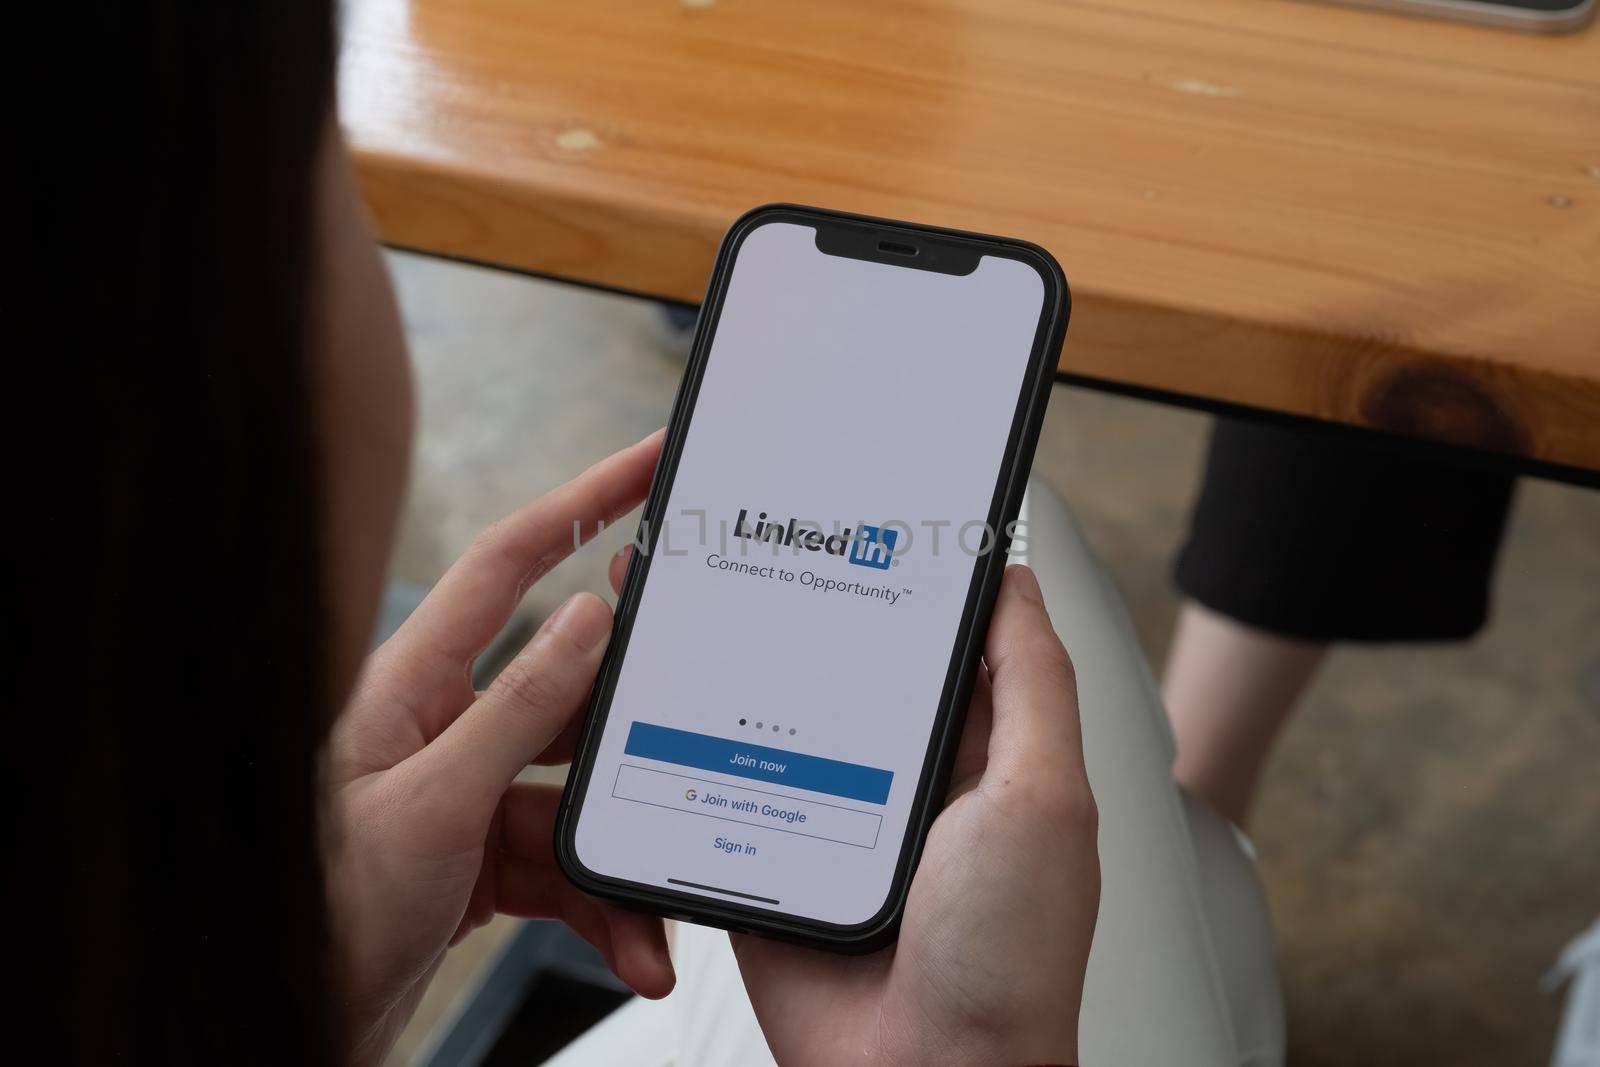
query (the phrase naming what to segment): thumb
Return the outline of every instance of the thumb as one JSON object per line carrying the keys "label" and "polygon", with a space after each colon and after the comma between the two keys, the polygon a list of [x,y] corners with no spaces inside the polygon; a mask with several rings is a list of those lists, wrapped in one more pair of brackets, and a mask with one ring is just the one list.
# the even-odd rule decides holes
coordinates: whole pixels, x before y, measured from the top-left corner
{"label": "thumb", "polygon": [[1008,566],[988,630],[985,653],[992,691],[993,723],[982,787],[999,788],[1017,782],[1030,787],[1052,782],[1086,782],[1075,675],[1071,660],[1053,628],[1036,578],[1026,566]]}
{"label": "thumb", "polygon": [[443,786],[436,795],[453,795],[485,812],[492,811],[518,773],[536,758],[583,708],[593,684],[611,632],[612,612],[602,599],[590,593],[578,593],[565,602],[545,623],[481,696],[436,739],[414,757],[427,764],[424,777]]}

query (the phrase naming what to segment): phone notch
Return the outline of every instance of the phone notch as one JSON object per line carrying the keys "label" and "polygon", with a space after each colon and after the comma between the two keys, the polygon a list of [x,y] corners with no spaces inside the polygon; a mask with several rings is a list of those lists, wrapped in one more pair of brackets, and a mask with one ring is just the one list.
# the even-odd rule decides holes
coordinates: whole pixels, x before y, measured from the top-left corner
{"label": "phone notch", "polygon": [[844,224],[824,225],[816,227],[816,248],[824,254],[958,276],[970,275],[978,266],[983,253],[967,244],[942,240],[933,235],[905,233],[873,227]]}

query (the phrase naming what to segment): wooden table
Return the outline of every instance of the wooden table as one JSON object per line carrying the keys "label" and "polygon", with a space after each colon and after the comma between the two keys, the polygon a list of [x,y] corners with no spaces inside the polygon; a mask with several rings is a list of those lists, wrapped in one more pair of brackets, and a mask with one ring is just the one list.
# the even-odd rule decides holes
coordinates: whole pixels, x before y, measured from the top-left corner
{"label": "wooden table", "polygon": [[720,233],[745,208],[779,199],[1025,237],[1049,247],[1064,264],[1076,301],[1062,368],[1080,380],[1207,405],[1237,406],[1342,423],[1514,457],[1527,468],[1585,479],[1600,467],[1600,29],[1549,39],[1277,0],[356,0],[346,28],[340,108],[382,239],[400,246],[681,301],[700,299]]}

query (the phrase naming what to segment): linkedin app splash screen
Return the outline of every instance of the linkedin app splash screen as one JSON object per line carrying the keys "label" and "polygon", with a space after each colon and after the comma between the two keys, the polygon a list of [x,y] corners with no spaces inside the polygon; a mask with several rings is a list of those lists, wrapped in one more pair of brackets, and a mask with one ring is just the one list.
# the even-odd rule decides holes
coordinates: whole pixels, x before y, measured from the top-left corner
{"label": "linkedin app splash screen", "polygon": [[750,232],[739,251],[575,834],[577,858],[595,874],[843,925],[872,920],[887,899],[977,557],[989,544],[987,517],[1044,299],[1042,278],[1025,263],[988,255],[965,277],[825,255],[809,227],[773,221]]}

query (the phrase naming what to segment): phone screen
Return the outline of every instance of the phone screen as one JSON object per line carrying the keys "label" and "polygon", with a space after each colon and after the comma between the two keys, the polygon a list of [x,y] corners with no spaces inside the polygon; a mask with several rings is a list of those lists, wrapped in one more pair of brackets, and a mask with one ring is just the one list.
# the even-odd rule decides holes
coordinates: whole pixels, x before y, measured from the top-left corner
{"label": "phone screen", "polygon": [[1039,269],[1021,259],[986,253],[967,274],[952,274],[824,253],[811,226],[772,220],[748,232],[737,250],[573,836],[574,855],[592,874],[847,927],[869,922],[886,906],[980,556],[995,544],[989,518],[1048,292]]}

